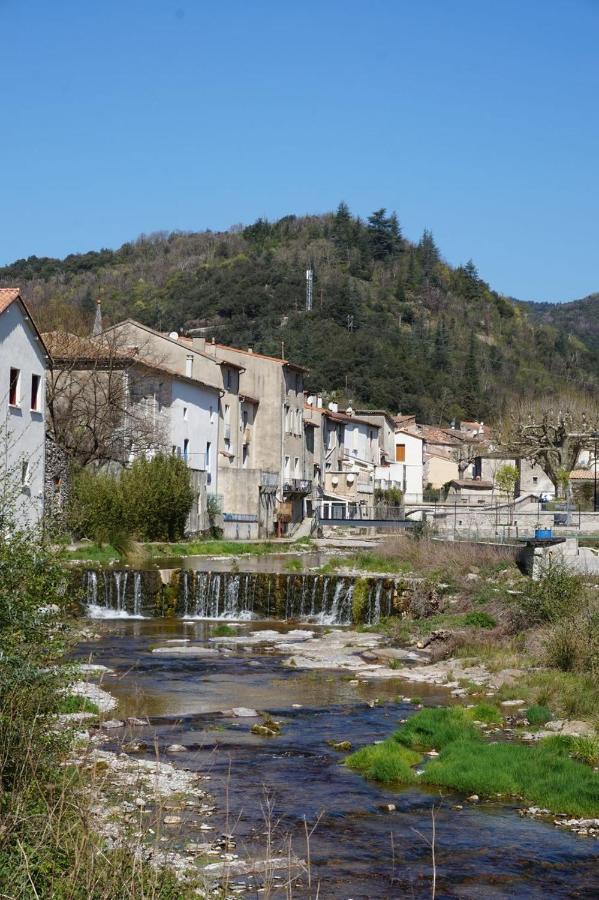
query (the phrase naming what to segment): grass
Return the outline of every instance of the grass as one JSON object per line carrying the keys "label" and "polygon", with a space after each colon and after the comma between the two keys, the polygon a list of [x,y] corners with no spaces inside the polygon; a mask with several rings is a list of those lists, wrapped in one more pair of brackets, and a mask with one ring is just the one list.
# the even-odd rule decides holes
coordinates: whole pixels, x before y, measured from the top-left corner
{"label": "grass", "polygon": [[544,725],[552,719],[552,714],[548,707],[539,704],[535,704],[527,709],[525,713],[527,719],[530,725],[537,726]]}
{"label": "grass", "polygon": [[78,695],[66,695],[58,701],[58,712],[62,714],[67,714],[81,712],[86,712],[99,714],[99,709],[97,705],[85,697]]}
{"label": "grass", "polygon": [[225,623],[221,623],[211,628],[211,635],[221,637],[233,636],[237,634],[236,629]]}
{"label": "grass", "polygon": [[593,675],[564,672],[553,669],[529,670],[512,685],[505,685],[498,690],[497,695],[498,700],[523,699],[532,706],[537,704],[551,709],[555,716],[594,722],[599,722],[599,682]]}
{"label": "grass", "polygon": [[346,761],[348,767],[358,771],[366,777],[384,783],[393,783],[410,784],[415,783],[417,777],[412,767],[420,761],[420,754],[400,745],[391,737],[382,743],[366,746],[350,756]]}
{"label": "grass", "polygon": [[[273,553],[289,552],[296,548],[307,549],[311,548],[311,539],[300,539],[292,544],[282,545],[268,541],[255,543],[207,539],[173,543],[149,543],[141,545],[147,558],[156,559],[181,556],[202,555],[211,556],[244,555],[261,556]],[[60,554],[64,560],[88,560],[101,563],[107,563],[124,557],[114,546],[89,543],[74,550],[62,550]]]}
{"label": "grass", "polygon": [[[573,739],[553,737],[532,745],[503,742],[487,742],[472,723],[474,712],[454,707],[437,709],[425,709],[411,717],[405,725],[383,743],[362,748],[347,759],[348,766],[383,783],[422,784],[490,797],[501,795],[520,799],[553,811],[582,816],[599,816],[599,778],[589,767],[571,757]],[[420,754],[433,748],[439,752],[439,756],[427,762],[422,775],[418,776],[412,768]]]}

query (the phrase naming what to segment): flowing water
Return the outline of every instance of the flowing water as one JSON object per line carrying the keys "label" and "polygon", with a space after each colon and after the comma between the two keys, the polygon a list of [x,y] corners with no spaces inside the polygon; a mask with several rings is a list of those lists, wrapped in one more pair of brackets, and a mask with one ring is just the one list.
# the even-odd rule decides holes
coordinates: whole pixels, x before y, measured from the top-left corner
{"label": "flowing water", "polygon": [[[436,834],[437,898],[587,898],[599,896],[597,844],[544,823],[522,818],[510,805],[496,803],[452,809],[465,798],[413,789],[397,791],[368,782],[342,765],[342,756],[327,745],[327,740],[349,740],[356,747],[385,738],[413,709],[396,698],[416,693],[416,688],[398,680],[354,684],[347,675],[332,671],[304,671],[283,665],[283,657],[265,646],[231,643],[231,653],[193,657],[151,653],[153,648],[178,639],[207,644],[213,625],[209,622],[156,619],[119,619],[99,625],[102,636],[79,647],[76,655],[114,668],[118,677],[107,677],[106,686],[120,699],[119,716],[148,714],[151,725],[114,731],[113,747],[134,735],[156,745],[162,757],[168,744],[181,743],[187,749],[170,762],[211,775],[210,789],[218,805],[214,832],[234,830],[240,855],[265,856],[265,797],[272,804],[276,846],[289,834],[296,855],[306,857],[305,827],[318,823],[310,842],[313,886],[319,881],[321,900],[357,900],[431,896],[431,808],[435,806]],[[250,733],[251,719],[235,719],[220,712],[236,706],[246,706],[267,712],[282,723],[282,734],[267,739]],[[324,607],[339,616],[344,590],[341,582],[328,582]],[[315,582],[305,581],[298,601],[304,610],[317,611]],[[288,631],[287,623],[246,621],[237,627],[241,635],[266,628]],[[425,703],[442,704],[449,700],[441,688],[417,688]],[[234,604],[233,588],[221,582],[217,597]],[[132,586],[121,581],[119,591],[112,589],[115,606]],[[310,897],[305,881],[292,894],[298,898]],[[182,847],[190,837],[184,828],[178,838]],[[382,812],[382,804],[395,803],[396,811]],[[202,594],[213,604],[216,591]],[[384,603],[383,587],[374,602]],[[195,602],[196,584],[187,601]],[[251,584],[245,592],[251,607]],[[88,585],[93,599],[93,578]]]}
{"label": "flowing water", "polygon": [[[393,612],[405,586],[402,580],[389,577],[369,576],[358,579],[352,576],[316,573],[250,572],[192,569],[159,569],[136,570],[111,568],[98,571],[91,569],[83,573],[85,600],[92,616],[108,618],[173,615],[187,619],[297,619],[325,624],[348,625],[357,620],[370,625]],[[353,605],[358,582],[362,596],[358,613]]]}

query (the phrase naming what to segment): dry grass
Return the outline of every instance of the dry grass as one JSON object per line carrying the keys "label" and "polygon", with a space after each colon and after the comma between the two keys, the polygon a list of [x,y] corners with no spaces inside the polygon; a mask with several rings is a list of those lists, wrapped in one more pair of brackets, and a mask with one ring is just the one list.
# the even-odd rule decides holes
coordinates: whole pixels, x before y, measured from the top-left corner
{"label": "dry grass", "polygon": [[376,552],[380,557],[390,561],[407,563],[412,571],[426,575],[438,574],[444,577],[458,577],[474,570],[497,571],[514,567],[517,552],[516,548],[465,542],[444,541],[427,538],[417,540],[405,535],[399,535],[386,538]]}

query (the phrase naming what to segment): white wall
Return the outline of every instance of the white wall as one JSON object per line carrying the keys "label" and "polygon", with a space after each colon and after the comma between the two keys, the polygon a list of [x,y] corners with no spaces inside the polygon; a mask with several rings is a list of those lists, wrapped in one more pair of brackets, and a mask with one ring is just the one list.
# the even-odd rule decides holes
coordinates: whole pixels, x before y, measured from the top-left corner
{"label": "white wall", "polygon": [[[172,397],[170,411],[170,443],[183,457],[185,440],[189,440],[188,449],[188,465],[195,469],[205,470],[209,473],[208,493],[217,493],[218,437],[219,420],[218,409],[219,391],[212,391],[200,384],[196,385],[173,378],[172,385]],[[208,468],[206,464],[207,443],[210,443],[210,456]]]}
{"label": "white wall", "polygon": [[374,466],[378,464],[379,458],[378,429],[374,425],[362,424],[357,422],[345,421],[345,432],[344,447],[346,460],[364,463]]}
{"label": "white wall", "polygon": [[[21,526],[34,525],[39,522],[43,513],[45,425],[44,420],[46,355],[39,339],[25,317],[22,307],[18,301],[14,301],[0,316],[0,479],[5,482],[8,473],[7,498],[5,493],[4,503],[10,504],[13,496],[15,500],[16,524]],[[20,369],[20,394],[17,407],[9,407],[10,368]],[[39,395],[39,411],[31,411],[31,383],[33,374],[41,376]],[[22,462],[28,462],[28,475],[22,484]],[[0,497],[3,487],[0,483]]]}
{"label": "white wall", "polygon": [[405,462],[393,462],[387,467],[377,467],[375,479],[381,482],[380,487],[384,488],[384,481],[398,482],[404,492],[404,498],[407,503],[420,503],[423,497],[423,440],[406,432],[399,432],[395,433],[395,445],[405,445]]}

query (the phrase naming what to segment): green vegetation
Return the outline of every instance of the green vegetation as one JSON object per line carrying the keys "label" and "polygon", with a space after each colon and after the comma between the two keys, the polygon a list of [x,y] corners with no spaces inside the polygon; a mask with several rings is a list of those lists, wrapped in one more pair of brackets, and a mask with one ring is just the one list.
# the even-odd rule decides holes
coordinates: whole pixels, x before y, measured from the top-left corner
{"label": "green vegetation", "polygon": [[68,515],[68,524],[77,536],[90,538],[100,545],[107,543],[118,549],[120,556],[127,556],[132,536],[141,540],[175,540],[183,536],[185,523],[194,498],[190,483],[189,470],[184,461],[174,455],[160,454],[149,460],[141,456],[119,476],[87,469],[81,470],[74,479],[73,494]]}
{"label": "green vegetation", "polygon": [[85,697],[77,695],[66,695],[59,700],[57,708],[59,713],[66,714],[84,712],[99,714],[99,710],[97,705]]}
{"label": "green vegetation", "polygon": [[[455,708],[425,709],[417,713],[387,741],[361,749],[348,758],[347,764],[367,776],[386,783],[425,784],[490,797],[500,794],[504,796],[523,798],[525,803],[532,803],[554,811],[583,816],[599,815],[599,778],[587,766],[571,758],[572,740],[558,737],[547,739],[532,746],[514,743],[489,743],[472,723],[472,711]],[[422,776],[417,776],[412,767],[418,760],[420,754],[434,749],[440,755],[427,761]],[[397,754],[396,747],[407,749],[412,755]]]}
{"label": "green vegetation", "polygon": [[284,567],[286,571],[293,573],[303,572],[303,564],[301,559],[294,558],[284,561]]}
{"label": "green vegetation", "polygon": [[475,611],[464,615],[463,621],[464,625],[481,628],[494,628],[497,624],[495,619],[491,616],[484,612]]}
{"label": "green vegetation", "polygon": [[368,595],[368,581],[364,578],[359,578],[355,581],[352,599],[352,622],[355,624],[361,623],[363,619]]}
{"label": "green vegetation", "polygon": [[530,725],[537,726],[544,725],[552,719],[552,714],[548,707],[538,704],[536,704],[528,708],[525,713],[527,719]]}
{"label": "green vegetation", "polygon": [[589,736],[583,736],[572,738],[571,743],[571,750],[573,757],[580,760],[591,766],[595,767],[599,766],[599,735],[591,735]]}
{"label": "green vegetation", "polygon": [[217,637],[224,637],[233,636],[237,634],[236,629],[225,623],[219,623],[211,628],[211,635]]}
{"label": "green vegetation", "polygon": [[134,900],[143,897],[155,900],[176,900],[193,895],[193,890],[182,887],[169,870],[158,870],[127,850],[110,850],[91,828],[92,774],[78,772],[65,764],[72,733],[55,727],[59,713],[86,710],[98,712],[95,706],[82,698],[67,694],[71,667],[61,667],[61,658],[70,641],[65,609],[69,598],[69,573],[48,546],[34,534],[8,530],[0,542],[0,787],[2,824],[0,828],[0,882],[6,896],[28,900],[39,898],[78,900],[119,898]]}
{"label": "green vegetation", "polygon": [[[207,538],[205,540],[197,539],[187,542],[163,543],[146,543],[142,545],[144,552],[148,558],[157,560],[166,558],[198,555],[205,556],[240,556],[244,555],[261,556],[274,553],[289,552],[293,546],[285,545],[279,545],[271,542],[255,543],[215,540]],[[64,550],[60,553],[63,559],[76,560],[90,560],[102,563],[120,559],[121,555],[120,551],[110,545],[100,545],[93,543],[83,545],[75,550]],[[299,542],[296,543],[304,549],[306,545]]]}
{"label": "green vegetation", "polygon": [[412,767],[420,761],[420,754],[403,746],[393,739],[388,739],[382,743],[366,746],[353,754],[345,761],[349,767],[358,771],[366,777],[385,783],[393,783],[410,784],[416,782],[416,776]]}
{"label": "green vegetation", "polygon": [[[425,421],[450,421],[452,417],[489,417],[509,395],[550,393],[563,384],[597,384],[597,346],[587,350],[587,337],[597,332],[594,324],[574,339],[572,327],[561,328],[549,321],[536,325],[528,308],[493,292],[471,262],[455,268],[445,262],[429,231],[415,244],[405,239],[394,215],[378,209],[365,222],[352,215],[344,203],[336,211],[318,216],[287,215],[275,223],[260,219],[239,232],[154,235],[124,244],[120,249],[68,255],[64,260],[31,257],[0,269],[0,282],[20,285],[26,296],[49,297],[34,310],[43,332],[64,328],[88,334],[96,300],[101,297],[106,318],[114,322],[131,316],[161,330],[184,330],[202,320],[218,341],[273,354],[280,353],[281,323],[285,318],[285,356],[309,367],[308,390],[326,388],[343,401],[346,389],[354,403],[412,411]],[[308,314],[296,300],[303,295],[305,260],[315,262],[315,294],[320,300]],[[347,329],[347,315],[353,316],[353,331]]]}

